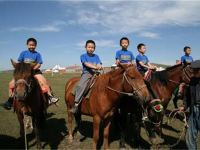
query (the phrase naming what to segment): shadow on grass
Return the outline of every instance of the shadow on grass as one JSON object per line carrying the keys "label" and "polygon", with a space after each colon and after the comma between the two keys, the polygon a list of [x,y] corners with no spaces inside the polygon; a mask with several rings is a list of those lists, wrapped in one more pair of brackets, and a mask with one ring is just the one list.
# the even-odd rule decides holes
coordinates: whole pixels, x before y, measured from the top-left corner
{"label": "shadow on grass", "polygon": [[17,139],[13,137],[6,135],[0,135],[0,149],[23,149],[25,148],[24,143],[24,139],[20,138]]}
{"label": "shadow on grass", "polygon": [[[175,144],[177,141],[179,139],[168,135],[162,134],[162,136],[165,140],[166,141],[162,144],[165,145],[169,146]],[[187,148],[186,144],[184,140],[180,140],[180,142],[178,144],[171,148],[172,149],[187,149]]]}

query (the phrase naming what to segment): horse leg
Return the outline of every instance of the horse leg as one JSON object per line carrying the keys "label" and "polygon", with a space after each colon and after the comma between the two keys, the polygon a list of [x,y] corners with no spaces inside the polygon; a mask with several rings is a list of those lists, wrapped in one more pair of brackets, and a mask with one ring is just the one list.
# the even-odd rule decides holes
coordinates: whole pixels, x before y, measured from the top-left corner
{"label": "horse leg", "polygon": [[111,121],[110,120],[112,119],[110,119],[107,121],[106,122],[104,125],[104,148],[105,150],[109,148],[109,132]]}
{"label": "horse leg", "polygon": [[39,126],[37,121],[38,120],[34,119],[34,130],[36,138],[37,148],[37,149],[41,149],[42,147],[41,143],[40,138]]}
{"label": "horse leg", "polygon": [[137,119],[133,117],[131,118],[133,122],[132,122],[133,124],[132,128],[133,126],[133,135],[135,136],[130,138],[134,138],[133,141],[133,146],[136,148],[140,146],[140,140],[141,138],[140,134],[141,132],[141,128],[140,123],[136,120]]}
{"label": "horse leg", "polygon": [[99,132],[101,119],[100,118],[98,115],[95,115],[93,118],[93,149],[97,149],[97,145],[99,138]]}
{"label": "horse leg", "polygon": [[177,94],[175,94],[173,100],[174,107],[177,109],[178,108],[177,104],[178,98]]}
{"label": "horse leg", "polygon": [[81,113],[79,112],[75,114],[74,113],[75,118],[75,122],[76,124],[75,128],[75,132],[79,131],[79,129],[81,121]]}
{"label": "horse leg", "polygon": [[68,115],[68,127],[69,137],[68,138],[71,142],[73,139],[73,131],[72,126],[73,118],[73,114],[69,111],[70,109],[69,107],[67,111]]}
{"label": "horse leg", "polygon": [[117,119],[117,123],[119,127],[120,131],[120,135],[119,148],[126,148],[125,143],[125,132],[127,131],[125,131],[127,123],[126,125],[127,121],[126,120],[127,118],[126,117],[127,113],[122,110],[124,109],[120,109],[120,112],[117,112],[117,116],[118,114]]}

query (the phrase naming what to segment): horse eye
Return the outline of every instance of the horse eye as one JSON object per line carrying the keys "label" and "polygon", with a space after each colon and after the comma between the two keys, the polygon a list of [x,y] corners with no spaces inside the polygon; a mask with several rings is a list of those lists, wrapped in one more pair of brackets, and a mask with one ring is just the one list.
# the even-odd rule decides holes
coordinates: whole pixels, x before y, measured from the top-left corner
{"label": "horse eye", "polygon": [[135,77],[131,77],[131,79],[135,79]]}

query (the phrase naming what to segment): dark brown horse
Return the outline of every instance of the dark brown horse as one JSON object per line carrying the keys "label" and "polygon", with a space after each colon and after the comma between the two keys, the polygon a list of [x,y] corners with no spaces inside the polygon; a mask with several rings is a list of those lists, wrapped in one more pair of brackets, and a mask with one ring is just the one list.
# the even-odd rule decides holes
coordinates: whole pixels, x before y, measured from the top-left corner
{"label": "dark brown horse", "polygon": [[37,148],[41,149],[40,134],[40,127],[41,127],[44,120],[45,120],[45,116],[44,112],[46,112],[46,106],[43,95],[41,93],[40,87],[38,81],[34,78],[33,73],[34,70],[32,68],[34,67],[29,64],[25,63],[15,63],[15,62],[11,60],[12,64],[14,68],[14,72],[13,74],[15,82],[14,93],[14,101],[13,103],[14,109],[17,115],[20,125],[20,133],[21,137],[24,137],[24,130],[25,132],[24,123],[24,116],[31,116],[32,120],[33,128],[35,132],[37,145]]}
{"label": "dark brown horse", "polygon": [[[119,103],[121,96],[125,94],[131,95],[137,98],[141,99],[142,94],[142,100],[148,100],[149,94],[145,84],[141,75],[136,69],[133,65],[129,66],[125,65],[121,65],[118,69],[114,70],[102,75],[98,76],[91,90],[91,94],[88,100],[83,100],[80,107],[81,114],[89,115],[93,117],[93,148],[96,149],[97,147],[97,143],[99,139],[99,133],[100,123],[103,123],[104,133],[103,131],[104,139],[104,150],[109,148],[108,136],[109,138],[109,129],[113,115]],[[65,92],[65,99],[67,106],[68,118],[69,138],[73,140],[73,133],[72,126],[73,114],[69,111],[74,104],[74,95],[72,94],[72,90],[75,84],[78,82],[79,78],[72,78],[66,83]],[[76,114],[75,117],[78,125],[80,120],[80,116],[76,119]]]}
{"label": "dark brown horse", "polygon": [[[152,140],[153,145],[155,143],[154,132],[155,130],[161,134],[161,126],[164,114],[164,109],[165,111],[171,98],[173,92],[178,85],[183,82],[187,84],[191,81],[190,80],[194,75],[199,76],[199,72],[193,70],[188,66],[184,66],[180,64],[181,65],[177,65],[170,67],[163,71],[153,73],[151,80],[147,83],[148,88],[153,98],[158,98],[158,100],[152,100],[143,104],[143,108],[140,107],[140,111],[136,111],[139,113],[132,111],[138,109],[138,107],[129,103],[124,107],[127,108],[123,110],[127,111],[124,113],[129,113],[127,112],[133,113],[133,116],[135,116],[137,123],[142,122],[141,117],[138,118],[137,116],[142,116],[142,110],[145,109],[147,113],[151,127],[150,135],[149,135],[151,140]],[[124,146],[124,140],[122,136],[121,141],[121,146]],[[161,108],[156,108],[159,107],[163,107],[163,109]],[[124,127],[123,123],[125,122],[121,122]],[[139,123],[138,126],[140,126]],[[139,128],[138,131],[140,130]]]}

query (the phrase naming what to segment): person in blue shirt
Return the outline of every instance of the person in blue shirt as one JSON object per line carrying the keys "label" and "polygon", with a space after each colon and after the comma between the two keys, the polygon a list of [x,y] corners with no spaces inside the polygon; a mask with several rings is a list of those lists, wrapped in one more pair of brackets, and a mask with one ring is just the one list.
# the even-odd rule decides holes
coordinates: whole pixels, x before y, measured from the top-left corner
{"label": "person in blue shirt", "polygon": [[83,94],[92,76],[95,74],[95,70],[98,70],[102,69],[102,63],[98,55],[96,54],[94,54],[95,48],[96,46],[94,41],[92,40],[88,40],[85,45],[86,53],[82,54],[80,57],[80,58],[82,65],[83,68],[81,77],[75,92],[75,104],[71,110],[69,110],[73,113],[77,113],[78,109],[78,106],[81,101]]}
{"label": "person in blue shirt", "polygon": [[[42,58],[39,52],[35,51],[37,44],[37,40],[33,38],[29,38],[26,43],[28,48],[27,50],[21,52],[19,58],[18,57],[18,62],[22,62],[27,63],[34,64],[33,71],[34,69],[34,76],[38,81],[40,85],[42,91],[45,95],[47,98],[49,102],[49,104],[54,103],[56,103],[58,100],[58,98],[52,96],[50,88],[46,80],[42,74],[42,73],[39,68],[41,67],[42,63],[43,63]],[[13,100],[13,91],[15,82],[14,79],[12,79],[9,84],[9,96],[8,101],[4,103],[4,108],[9,109],[11,109]]]}
{"label": "person in blue shirt", "polygon": [[116,54],[116,58],[115,56],[116,61],[116,65],[119,65],[119,63],[126,64],[132,64],[134,63],[134,59],[135,59],[132,52],[128,50],[129,43],[129,39],[126,37],[124,37],[120,39],[120,45],[122,49],[117,51]]}
{"label": "person in blue shirt", "polygon": [[[190,57],[191,52],[191,48],[189,46],[185,46],[183,50],[184,50],[185,56],[184,54],[181,58],[181,63],[184,65],[190,65],[193,61],[193,59],[191,55]],[[185,85],[185,83],[181,83],[179,86],[178,93],[177,94],[177,98],[182,98],[183,96]]]}
{"label": "person in blue shirt", "polygon": [[146,50],[145,44],[141,43],[139,44],[138,44],[137,48],[139,53],[136,57],[136,63],[138,71],[143,75],[145,75],[145,73],[149,70],[147,69],[156,70],[157,67],[153,65],[150,63],[148,58],[145,54]]}
{"label": "person in blue shirt", "polygon": [[183,63],[185,65],[191,64],[192,61],[193,63],[193,59],[191,55],[190,57],[191,52],[191,48],[189,46],[185,46],[184,49],[184,51],[185,55],[181,57],[181,63]]}

